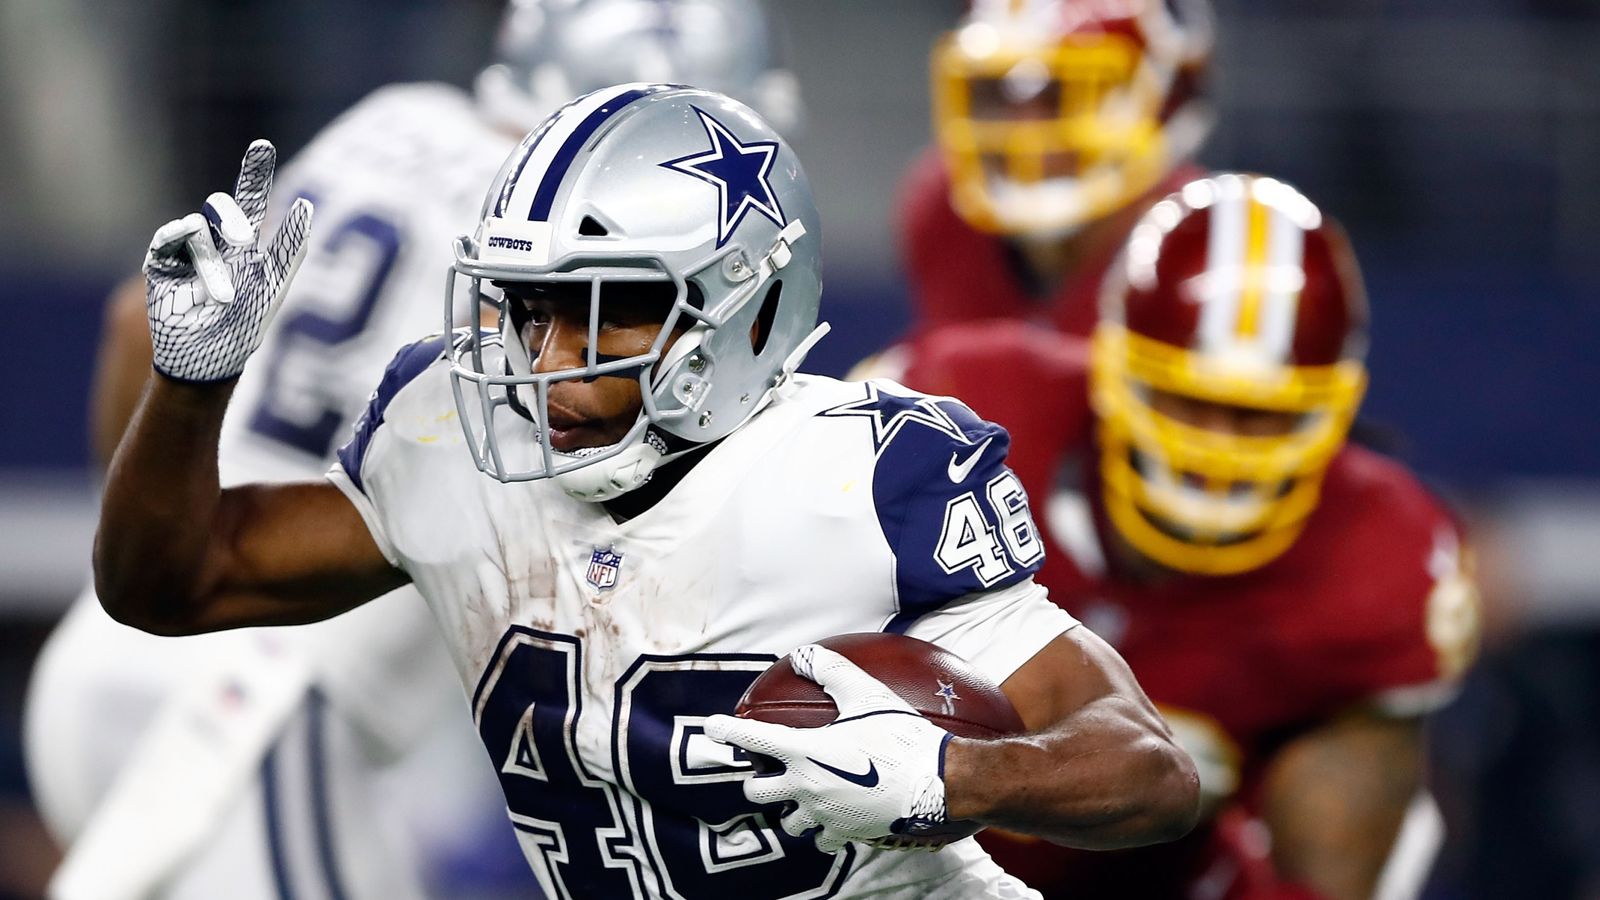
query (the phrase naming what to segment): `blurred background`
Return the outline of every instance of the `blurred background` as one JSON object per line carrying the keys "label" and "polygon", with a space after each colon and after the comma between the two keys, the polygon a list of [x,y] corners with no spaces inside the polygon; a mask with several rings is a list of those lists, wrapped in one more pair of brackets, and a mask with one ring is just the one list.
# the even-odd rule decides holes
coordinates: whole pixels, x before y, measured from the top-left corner
{"label": "blurred background", "polygon": [[[1490,633],[1485,656],[1459,699],[1434,722],[1434,781],[1452,833],[1427,893],[1431,897],[1600,897],[1600,427],[1600,363],[1592,349],[1600,324],[1600,3],[1577,0],[1216,0],[1219,43],[1213,73],[1220,123],[1200,158],[1207,166],[1262,171],[1295,183],[1348,226],[1365,269],[1375,320],[1367,417],[1402,457],[1471,518],[1483,558]],[[144,0],[0,0],[0,754],[0,898],[36,897],[55,855],[31,813],[20,749],[20,706],[33,654],[85,578],[96,507],[86,439],[86,398],[105,294],[138,266],[151,229],[229,184],[247,141],[270,136],[287,155],[365,92],[391,81],[438,80],[467,85],[486,57],[502,7],[499,0]],[[813,355],[810,369],[834,374],[898,336],[906,317],[893,206],[897,177],[929,139],[928,47],[964,7],[958,0],[808,0],[770,4],[787,25],[788,62],[799,78],[808,114],[796,144],[816,188],[827,231],[825,313],[835,330]]]}

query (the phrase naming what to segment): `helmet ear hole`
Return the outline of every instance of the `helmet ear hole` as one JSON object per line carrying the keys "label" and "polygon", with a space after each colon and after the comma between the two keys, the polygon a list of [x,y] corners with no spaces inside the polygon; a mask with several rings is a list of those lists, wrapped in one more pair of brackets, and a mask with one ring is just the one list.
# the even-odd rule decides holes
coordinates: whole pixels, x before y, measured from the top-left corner
{"label": "helmet ear hole", "polygon": [[782,289],[782,280],[774,280],[768,290],[757,316],[756,331],[753,342],[753,353],[758,356],[763,352],[770,336]]}
{"label": "helmet ear hole", "polygon": [[586,214],[581,221],[578,228],[578,234],[582,236],[605,237],[610,235],[609,230],[600,222],[592,216]]}

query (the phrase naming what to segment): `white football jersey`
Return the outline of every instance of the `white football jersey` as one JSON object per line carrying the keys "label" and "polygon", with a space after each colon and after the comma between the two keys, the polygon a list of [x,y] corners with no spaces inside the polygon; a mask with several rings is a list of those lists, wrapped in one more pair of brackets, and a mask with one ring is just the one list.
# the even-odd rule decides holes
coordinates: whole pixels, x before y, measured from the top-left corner
{"label": "white football jersey", "polygon": [[771,405],[713,449],[657,504],[631,520],[617,523],[602,505],[575,501],[549,480],[504,484],[477,472],[463,443],[442,335],[397,356],[329,478],[356,503],[384,554],[408,573],[434,610],[471,697],[473,716],[500,780],[525,853],[552,897],[1035,897],[1003,873],[968,839],[937,853],[899,853],[852,845],[835,856],[821,855],[809,838],[791,838],[742,797],[750,761],[703,735],[704,718],[728,711],[760,672],[797,645],[840,633],[896,631],[936,641],[1000,682],[1074,623],[1031,579],[1044,554],[1021,487],[1004,463],[1009,438],[954,399],[920,395],[891,382],[852,383],[801,375],[780,389]]}
{"label": "white football jersey", "polygon": [[223,483],[319,477],[368,400],[371,387],[399,348],[444,328],[444,281],[453,256],[453,238],[474,230],[484,194],[517,139],[485,124],[467,94],[443,84],[404,84],[379,89],[335,120],[279,172],[272,194],[273,211],[264,233],[298,196],[315,203],[309,249],[286,300],[240,380],[227,414],[221,441]]}
{"label": "white football jersey", "polygon": [[[29,768],[42,810],[59,837],[69,841],[81,831],[157,711],[205,672],[236,655],[261,631],[303,655],[315,671],[307,708],[330,723],[306,733],[291,724],[263,759],[242,760],[261,776],[161,895],[167,897],[337,896],[403,898],[418,894],[408,862],[382,843],[400,815],[375,825],[386,805],[371,784],[374,762],[386,763],[453,727],[473,740],[432,615],[413,590],[404,589],[328,622],[288,629],[233,631],[176,640],[146,634],[111,621],[89,589],[55,633],[36,667],[28,702]],[[320,477],[396,349],[440,329],[445,319],[443,292],[454,236],[474,228],[484,192],[516,139],[484,125],[468,94],[443,84],[402,84],[377,90],[330,124],[280,171],[273,193],[275,220],[297,196],[311,197],[316,206],[308,254],[278,315],[239,381],[221,435],[220,464],[222,484]],[[309,779],[295,760],[309,755],[322,774]],[[450,779],[467,795],[459,769],[427,776]],[[464,776],[484,781],[474,760]]]}
{"label": "white football jersey", "polygon": [[[316,204],[309,249],[283,305],[242,376],[228,409],[220,440],[220,475],[223,485],[320,477],[369,399],[371,389],[396,350],[440,329],[445,320],[444,285],[456,237],[475,228],[484,193],[517,139],[487,124],[467,93],[445,84],[417,83],[380,88],[331,123],[281,170],[271,196],[279,214],[300,196]],[[439,689],[442,654],[430,617],[411,591],[403,590],[323,625],[289,631],[290,639],[307,645],[328,663],[319,670],[320,682],[338,707],[399,753],[413,744],[434,721],[413,712],[453,701],[453,689]],[[353,641],[364,646],[360,653],[349,652]]]}

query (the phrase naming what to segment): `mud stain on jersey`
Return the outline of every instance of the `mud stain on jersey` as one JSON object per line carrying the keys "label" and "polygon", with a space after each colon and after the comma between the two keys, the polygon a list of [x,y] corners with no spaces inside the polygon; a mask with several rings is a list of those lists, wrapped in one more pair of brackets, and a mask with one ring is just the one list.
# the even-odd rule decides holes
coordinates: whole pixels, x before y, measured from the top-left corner
{"label": "mud stain on jersey", "polygon": [[529,539],[526,534],[509,533],[495,521],[494,538],[499,558],[496,562],[502,575],[507,606],[502,617],[503,625],[513,622],[545,632],[561,631],[556,615],[557,599],[556,581],[559,569],[557,562],[543,545]]}

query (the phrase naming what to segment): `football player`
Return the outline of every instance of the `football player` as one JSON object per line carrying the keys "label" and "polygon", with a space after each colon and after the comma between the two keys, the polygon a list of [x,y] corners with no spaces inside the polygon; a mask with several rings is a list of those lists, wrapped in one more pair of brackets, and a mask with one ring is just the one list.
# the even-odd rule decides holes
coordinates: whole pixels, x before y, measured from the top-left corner
{"label": "football player", "polygon": [[1039,577],[1056,601],[1098,627],[1122,654],[1199,765],[1207,820],[1186,839],[1168,846],[1113,854],[1080,854],[1021,837],[988,836],[984,843],[1002,864],[1050,897],[1370,898],[1422,776],[1422,717],[1443,702],[1475,651],[1476,607],[1469,555],[1452,515],[1403,466],[1346,441],[1366,384],[1367,306],[1355,258],[1339,226],[1295,189],[1271,178],[1221,173],[1193,181],[1156,204],[1138,223],[1109,278],[1092,344],[1022,323],[1000,322],[935,330],[912,351],[907,383],[935,392],[958,392],[1012,434],[1014,469],[1031,495],[1048,498],[1040,539],[1049,549]]}
{"label": "football player", "polygon": [[[219,488],[214,449],[235,382],[307,246],[312,204],[297,200],[270,241],[258,229],[274,156],[270,143],[251,145],[233,197],[214,193],[200,212],[157,229],[146,262],[157,373],[111,465],[95,555],[100,600],[117,619],[165,635],[322,620],[411,583],[440,624],[525,853],[548,895],[567,897],[1033,896],[968,841],[908,856],[888,848],[948,817],[980,820],[1082,847],[1121,847],[1176,837],[1191,825],[1198,797],[1194,770],[1117,656],[1033,583],[1043,552],[1023,491],[1005,464],[1007,437],[956,401],[913,393],[891,383],[853,383],[796,374],[819,337],[820,225],[806,178],[788,143],[749,108],[715,92],[630,83],[602,90],[564,107],[522,141],[491,184],[476,233],[459,238],[441,320],[466,297],[495,296],[500,323],[422,339],[396,355],[325,481]],[[952,738],[844,658],[808,643],[836,633],[903,631],[950,648],[1002,685],[1031,732],[990,742]],[[852,713],[821,729],[796,729],[724,716],[759,672],[791,650],[797,666]],[[748,749],[779,759],[783,771],[753,778]]]}
{"label": "football player", "polygon": [[[70,853],[51,891],[58,900],[130,898],[414,897],[424,892],[409,837],[446,843],[441,852],[468,852],[449,830],[475,826],[474,812],[496,815],[498,786],[477,759],[477,737],[459,707],[448,656],[424,605],[409,591],[319,627],[271,632],[240,631],[180,642],[156,638],[110,620],[88,590],[53,635],[31,679],[26,731],[30,776],[43,814]],[[451,240],[477,217],[484,186],[523,132],[578,93],[635,76],[691,81],[742,91],[786,123],[799,113],[792,77],[769,63],[767,21],[751,0],[517,2],[504,15],[495,60],[479,77],[474,95],[443,84],[396,84],[373,93],[331,124],[284,171],[276,194],[316,202],[320,225],[294,289],[237,389],[220,441],[223,483],[315,477],[326,468],[396,348],[439,327],[437,276],[449,263]],[[109,309],[94,397],[96,444],[109,457],[151,375],[151,349],[142,276],[122,290]]]}
{"label": "football player", "polygon": [[914,165],[902,186],[903,247],[915,329],[996,317],[1037,321],[1070,333],[1087,335],[1094,324],[1099,281],[1139,215],[1159,198],[1202,172],[1188,162],[1210,128],[1211,114],[1202,89],[1211,46],[1211,15],[1204,0],[973,0],[967,16],[933,48],[931,72],[935,145]]}

